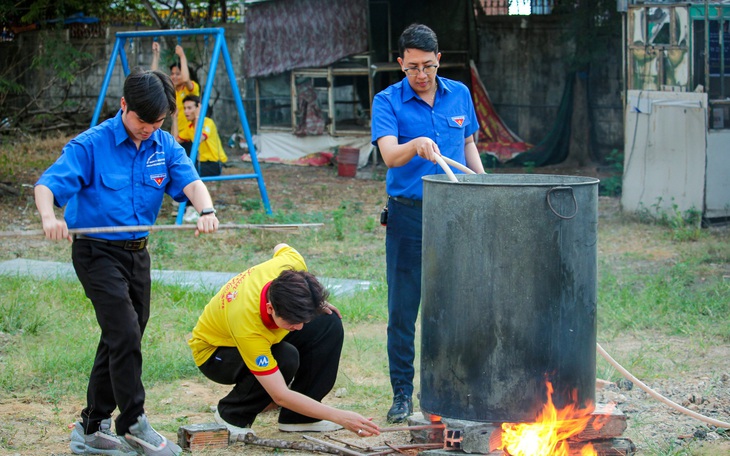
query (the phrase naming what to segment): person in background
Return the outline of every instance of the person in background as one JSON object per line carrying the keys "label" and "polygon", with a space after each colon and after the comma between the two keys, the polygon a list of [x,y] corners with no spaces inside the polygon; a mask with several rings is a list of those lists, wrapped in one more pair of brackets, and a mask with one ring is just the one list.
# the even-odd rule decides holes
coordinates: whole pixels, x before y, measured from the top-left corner
{"label": "person in background", "polygon": [[[206,116],[203,121],[202,135],[200,141],[197,158],[199,165],[199,173],[201,177],[221,175],[222,170],[222,164],[227,162],[228,158],[223,148],[215,122],[210,118]],[[173,121],[171,133],[180,143],[193,142],[195,131],[200,114],[200,98],[194,95],[188,95],[183,99],[184,113],[187,123],[186,128],[180,129],[175,118]]]}
{"label": "person in background", "polygon": [[[192,78],[193,74],[188,63],[184,48],[180,45],[176,45],[175,52],[180,61],[169,65],[170,77],[175,87],[176,102],[177,110],[176,118],[181,131],[187,128],[186,118],[184,112],[183,100],[186,96],[191,95],[200,96],[200,85]],[[158,70],[160,58],[160,47],[159,43],[155,41],[152,45],[153,57],[151,68],[153,70]],[[190,155],[192,143],[182,144],[188,156]]]}
{"label": "person in background", "polygon": [[228,428],[233,438],[251,432],[255,418],[273,402],[281,407],[278,429],[285,432],[326,432],[345,428],[363,437],[379,434],[379,427],[370,420],[354,412],[341,410],[320,403],[333,387],[337,376],[344,334],[339,310],[327,302],[328,292],[309,271],[301,254],[287,244],[277,244],[274,249],[273,258],[250,268],[230,280],[208,303],[200,316],[189,341],[194,361],[204,375],[216,383],[234,385],[230,393],[219,401],[214,419]]}
{"label": "person in background", "polygon": [[[135,226],[154,225],[166,193],[178,201],[188,200],[201,214],[194,234],[216,232],[219,223],[209,193],[183,149],[170,134],[159,129],[166,116],[176,111],[173,82],[163,72],[134,69],[124,82],[121,108],[116,116],[80,134],[64,147],[60,156],[41,176],[35,186],[35,199],[45,235],[49,240],[71,240],[72,261],[77,275],[94,309],[101,333],[87,388],[87,403],[71,433],[70,449],[76,454],[149,455],[159,456],[180,455],[181,448],[151,427],[145,412],[145,391],[142,381],[142,359],[141,342],[150,313],[151,280],[148,232],[132,230]],[[129,231],[121,230],[105,234],[71,235],[69,230],[90,227],[130,227]],[[57,219],[53,206],[65,207],[64,219]],[[111,431],[111,415],[118,407],[119,413],[115,420],[116,434]]]}
{"label": "person in background", "polygon": [[[212,176],[217,176],[221,174],[223,165],[227,160],[215,123],[211,118],[205,116],[196,162],[201,177]],[[188,94],[183,101],[184,111],[187,127],[180,129],[177,123],[177,118],[173,116],[171,133],[176,139],[188,152],[189,157],[192,152],[192,142],[194,138],[196,127],[200,113],[200,101],[198,96]],[[196,222],[199,216],[193,207],[187,207],[182,220],[189,222]]]}
{"label": "person in background", "polygon": [[485,173],[473,136],[479,127],[469,90],[463,83],[437,76],[441,56],[436,35],[428,26],[413,23],[403,31],[399,39],[399,62],[405,75],[402,80],[388,87],[376,95],[373,102],[371,135],[372,143],[378,147],[388,169],[386,179],[386,189],[388,195],[386,237],[386,268],[388,291],[388,313],[387,344],[390,380],[393,392],[393,403],[387,414],[387,421],[394,423],[403,422],[413,411],[412,399],[414,388],[415,328],[421,297],[421,269],[423,176],[443,173],[434,156],[443,155],[464,164],[477,173]]}

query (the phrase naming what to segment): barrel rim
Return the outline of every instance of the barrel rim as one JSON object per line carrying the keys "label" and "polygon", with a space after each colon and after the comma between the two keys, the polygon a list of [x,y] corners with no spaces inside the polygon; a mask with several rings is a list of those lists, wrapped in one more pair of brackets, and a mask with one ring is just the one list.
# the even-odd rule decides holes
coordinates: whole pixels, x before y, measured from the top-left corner
{"label": "barrel rim", "polygon": [[[498,187],[549,187],[562,185],[565,186],[573,186],[594,185],[600,182],[598,178],[587,176],[564,175],[548,174],[484,174],[475,176],[499,176],[500,179],[504,177],[529,177],[533,178],[537,176],[557,178],[567,178],[564,183],[559,181],[551,182],[488,182],[469,181],[476,175],[456,174],[456,177],[459,182],[454,183],[444,174],[435,174],[431,175],[422,176],[422,180],[425,182],[487,186]],[[567,181],[567,179],[571,179],[576,180],[573,182]]]}

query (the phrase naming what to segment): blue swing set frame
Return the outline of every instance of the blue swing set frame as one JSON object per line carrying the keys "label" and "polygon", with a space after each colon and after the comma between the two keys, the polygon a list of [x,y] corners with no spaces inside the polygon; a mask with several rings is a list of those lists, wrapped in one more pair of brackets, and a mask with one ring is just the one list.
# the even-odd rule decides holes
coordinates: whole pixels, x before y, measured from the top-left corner
{"label": "blue swing set frame", "polygon": [[[218,62],[222,55],[230,83],[234,100],[241,124],[247,143],[254,172],[247,174],[226,175],[202,177],[201,181],[212,181],[235,180],[256,178],[266,214],[272,214],[264,180],[261,172],[246,115],[226,43],[223,28],[204,28],[191,30],[160,30],[117,32],[114,47],[108,65],[91,123],[92,128],[97,124],[115,65],[117,55],[121,61],[125,77],[130,74],[130,70],[125,50],[127,39],[150,37],[154,38],[162,36],[176,36],[179,42],[181,36],[199,35],[214,36],[215,40],[208,74],[201,102],[200,117],[205,118]],[[202,134],[203,122],[198,122],[196,126],[190,158],[195,164]],[[186,203],[180,203],[175,224],[182,224],[185,211]]]}

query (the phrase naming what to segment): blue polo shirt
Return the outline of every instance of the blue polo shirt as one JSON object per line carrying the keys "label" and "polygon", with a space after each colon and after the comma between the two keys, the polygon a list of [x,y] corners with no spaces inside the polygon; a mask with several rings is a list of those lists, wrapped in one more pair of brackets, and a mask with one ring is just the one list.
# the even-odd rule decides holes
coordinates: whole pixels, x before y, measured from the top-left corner
{"label": "blue polo shirt", "polygon": [[[66,206],[64,217],[69,228],[154,225],[166,193],[178,201],[185,201],[183,188],[200,177],[184,150],[169,133],[158,129],[137,148],[124,127],[121,109],[116,116],[80,134],[66,145],[57,161],[46,170],[35,185],[46,185],[54,195],[54,203],[59,207]],[[136,239],[147,236],[148,232],[97,233],[92,236],[110,240]]]}
{"label": "blue polo shirt", "polygon": [[[386,136],[394,136],[398,138],[398,143],[403,144],[418,137],[429,137],[437,144],[442,155],[465,165],[464,146],[466,138],[475,133],[479,127],[470,93],[467,87],[460,82],[436,76],[437,86],[437,95],[432,108],[415,93],[406,78],[390,86],[376,95],[372,105],[371,138],[373,145],[377,145],[377,139]],[[402,166],[388,169],[386,177],[386,190],[389,195],[419,200],[423,198],[422,176],[444,173],[440,166],[416,155],[412,160]]]}

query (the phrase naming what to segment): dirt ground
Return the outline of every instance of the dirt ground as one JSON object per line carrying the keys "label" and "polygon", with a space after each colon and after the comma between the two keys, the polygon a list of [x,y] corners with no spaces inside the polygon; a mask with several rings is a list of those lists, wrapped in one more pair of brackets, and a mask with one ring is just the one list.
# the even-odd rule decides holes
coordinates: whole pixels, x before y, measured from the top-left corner
{"label": "dirt ground", "polygon": [[[655,334],[629,335],[605,344],[604,348],[618,360],[636,359],[637,352],[649,350],[664,363],[682,365],[671,376],[650,382],[651,386],[663,395],[699,413],[730,422],[730,343],[698,348],[694,341]],[[628,416],[628,429],[624,436],[631,439],[637,446],[640,454],[657,454],[730,455],[730,438],[728,434],[675,411],[651,397],[635,385],[623,381],[598,390],[597,402],[616,402],[619,410]],[[376,209],[384,200],[383,166],[363,170],[357,179],[338,177],[332,166],[323,168],[264,165],[268,192],[274,207],[294,203],[298,211],[335,209],[340,200],[360,201]],[[69,455],[69,425],[77,418],[82,404],[62,398],[55,403],[41,402],[30,396],[0,397],[0,455]],[[188,381],[154,388],[148,391],[149,414],[152,422],[169,438],[176,440],[176,423],[183,419],[193,423],[206,423],[214,421],[210,408],[229,388],[209,382]],[[12,229],[39,229],[27,185],[32,185],[36,176],[27,176],[18,196],[6,193],[0,199],[0,221],[14,220]],[[215,195],[216,205],[225,205],[227,212],[240,203],[242,193],[257,199],[258,194],[253,181],[216,185]],[[388,443],[401,444],[410,440],[406,432],[393,432],[361,440],[347,431],[338,431],[327,435],[363,446],[378,446]],[[275,412],[261,415],[256,424],[257,434],[262,437],[299,440],[299,436],[277,432]],[[198,452],[207,455],[270,454],[274,450],[238,443],[224,450]],[[601,176],[603,172],[594,166],[564,167],[538,170],[551,174]],[[618,214],[618,199],[601,197],[599,217],[610,218]],[[628,240],[632,245],[601,245],[602,252],[616,252],[627,248],[644,249],[641,242]],[[175,410],[186,410],[166,417],[162,412],[164,403],[175,400]],[[373,410],[375,418],[382,423],[386,410]],[[324,401],[337,406],[339,399],[331,395]],[[657,447],[665,448],[670,442],[671,452],[656,453]],[[0,222],[0,230],[9,229],[8,222]],[[327,195],[321,194],[327,186]]]}

